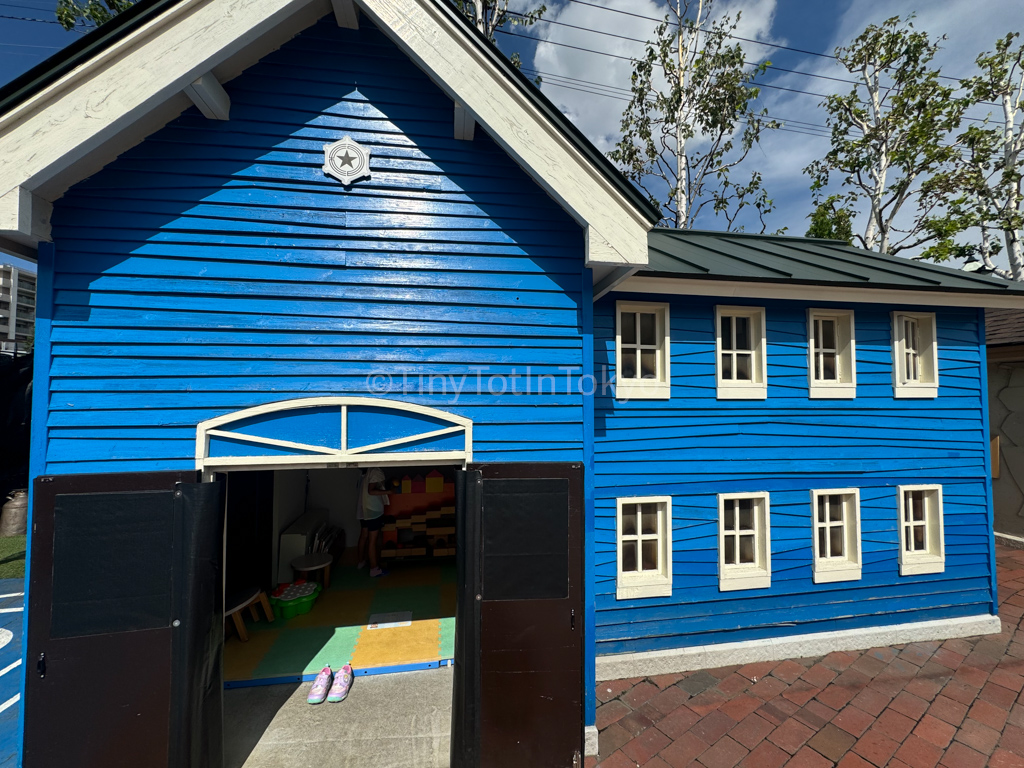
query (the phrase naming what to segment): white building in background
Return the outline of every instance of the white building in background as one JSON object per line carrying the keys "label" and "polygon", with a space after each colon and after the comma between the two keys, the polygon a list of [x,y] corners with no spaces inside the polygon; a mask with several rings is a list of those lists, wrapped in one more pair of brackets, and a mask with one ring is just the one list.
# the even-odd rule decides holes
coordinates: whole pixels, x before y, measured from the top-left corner
{"label": "white building in background", "polygon": [[36,275],[4,263],[0,268],[0,355],[16,355],[25,354],[30,349],[34,333],[36,298]]}

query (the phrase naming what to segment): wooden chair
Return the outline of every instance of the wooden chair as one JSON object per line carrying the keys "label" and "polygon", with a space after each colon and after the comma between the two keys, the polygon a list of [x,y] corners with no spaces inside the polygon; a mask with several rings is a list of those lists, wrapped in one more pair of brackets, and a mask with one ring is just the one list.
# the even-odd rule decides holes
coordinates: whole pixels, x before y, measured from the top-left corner
{"label": "wooden chair", "polygon": [[248,606],[253,621],[260,621],[256,603],[261,604],[268,621],[274,622],[274,615],[268,599],[266,593],[258,588],[254,587],[237,593],[225,601],[225,619],[230,616],[233,622],[240,640],[247,643],[248,637],[241,611]]}

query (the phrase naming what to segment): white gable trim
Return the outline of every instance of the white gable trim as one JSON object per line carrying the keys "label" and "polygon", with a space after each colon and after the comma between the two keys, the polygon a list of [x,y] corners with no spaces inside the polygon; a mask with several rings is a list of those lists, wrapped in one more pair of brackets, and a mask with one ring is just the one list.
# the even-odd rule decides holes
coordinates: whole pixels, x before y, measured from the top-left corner
{"label": "white gable trim", "polygon": [[[137,126],[144,123],[151,133],[164,123],[146,120],[156,112],[164,122],[187,104],[183,97],[197,80],[212,71],[221,83],[240,72],[238,57],[246,54],[243,66],[258,61],[254,48],[271,49],[319,19],[341,10],[345,24],[355,23],[342,0],[202,0],[184,0],[0,117],[0,237],[30,247],[49,237],[49,206],[65,189],[91,173],[139,139]],[[647,264],[647,233],[652,224],[520,91],[431,0],[355,0],[355,6],[365,13],[506,149],[587,231],[587,264]]]}
{"label": "white gable trim", "polygon": [[870,303],[930,306],[1011,308],[1024,309],[1024,295],[935,291],[917,291],[910,289],[888,289],[865,287],[765,283],[719,280],[637,276],[629,278],[617,285],[614,290],[629,293],[793,300],[815,302],[838,302],[848,304]]}

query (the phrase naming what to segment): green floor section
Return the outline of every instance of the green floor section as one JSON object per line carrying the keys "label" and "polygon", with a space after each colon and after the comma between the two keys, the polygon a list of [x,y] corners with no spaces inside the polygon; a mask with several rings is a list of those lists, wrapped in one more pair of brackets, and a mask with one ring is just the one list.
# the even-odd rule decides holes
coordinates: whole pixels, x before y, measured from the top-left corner
{"label": "green floor section", "polygon": [[[224,657],[225,679],[230,682],[286,677],[315,673],[325,666],[339,668],[352,660],[363,634],[362,658],[374,658],[374,667],[410,663],[409,653],[423,656],[423,643],[409,642],[409,635],[424,622],[438,620],[429,636],[438,638],[436,658],[440,661],[454,656],[455,610],[455,569],[453,561],[441,564],[394,564],[388,576],[376,579],[370,578],[367,571],[340,564],[332,568],[332,587],[322,592],[310,613],[285,620],[253,621],[247,610],[244,614],[249,640],[243,644],[232,630],[229,622]],[[365,630],[371,615],[410,612],[414,628],[393,630]],[[394,658],[388,655],[388,637],[395,637]]]}

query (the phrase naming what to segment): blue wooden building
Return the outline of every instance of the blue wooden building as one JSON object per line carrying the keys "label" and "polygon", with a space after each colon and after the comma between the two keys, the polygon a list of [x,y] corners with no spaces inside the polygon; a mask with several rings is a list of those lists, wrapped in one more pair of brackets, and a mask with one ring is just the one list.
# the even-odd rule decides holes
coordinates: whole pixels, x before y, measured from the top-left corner
{"label": "blue wooden building", "polygon": [[111,753],[149,765],[217,765],[220,734],[223,476],[301,468],[444,467],[457,473],[460,530],[453,765],[573,765],[574,753],[596,753],[595,681],[997,631],[982,307],[1024,307],[1024,291],[1004,282],[819,240],[659,230],[657,212],[546,99],[443,0],[145,0],[0,92],[0,246],[39,262],[32,449],[33,515],[25,652],[24,765],[110,765]]}

